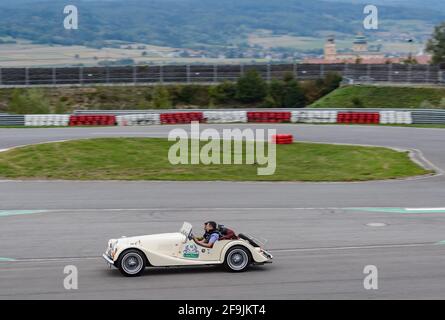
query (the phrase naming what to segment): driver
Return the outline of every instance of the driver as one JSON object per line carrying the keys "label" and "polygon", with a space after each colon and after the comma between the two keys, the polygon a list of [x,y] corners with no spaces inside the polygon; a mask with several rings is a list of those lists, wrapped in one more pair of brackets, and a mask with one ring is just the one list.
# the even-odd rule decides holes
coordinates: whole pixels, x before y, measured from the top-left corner
{"label": "driver", "polygon": [[214,244],[214,243],[218,241],[220,237],[220,233],[217,229],[217,223],[213,221],[209,221],[204,223],[205,234],[204,234],[202,238],[199,238],[194,236],[193,239],[196,243],[203,247],[208,248],[212,248]]}

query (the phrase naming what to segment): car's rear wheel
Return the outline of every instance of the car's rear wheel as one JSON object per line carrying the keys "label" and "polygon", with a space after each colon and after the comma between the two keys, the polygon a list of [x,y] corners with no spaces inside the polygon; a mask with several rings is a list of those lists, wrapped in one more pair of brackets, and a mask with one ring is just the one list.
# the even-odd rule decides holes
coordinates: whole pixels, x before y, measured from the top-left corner
{"label": "car's rear wheel", "polygon": [[234,272],[242,272],[247,270],[250,264],[251,260],[250,252],[245,248],[241,246],[235,246],[237,247],[230,248],[227,253],[224,263],[225,268],[229,271]]}
{"label": "car's rear wheel", "polygon": [[145,255],[140,251],[135,249],[131,249],[122,253],[118,260],[117,266],[121,273],[125,276],[129,277],[133,277],[140,276],[144,271],[146,267],[146,260]]}

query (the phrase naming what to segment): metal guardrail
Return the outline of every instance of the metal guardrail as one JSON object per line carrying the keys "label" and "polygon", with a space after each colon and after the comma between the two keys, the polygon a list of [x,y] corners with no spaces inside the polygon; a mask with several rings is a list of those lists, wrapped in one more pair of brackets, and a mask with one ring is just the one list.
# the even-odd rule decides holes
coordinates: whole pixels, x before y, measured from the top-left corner
{"label": "metal guardrail", "polygon": [[412,111],[412,113],[413,123],[418,124],[445,124],[445,110],[425,110],[419,111],[415,110],[417,111]]}
{"label": "metal guardrail", "polygon": [[310,80],[322,78],[327,74],[333,72],[337,73],[354,83],[399,83],[422,84],[441,84],[445,83],[444,73],[437,65],[384,64],[382,65],[364,64],[256,64],[254,65],[198,65],[118,66],[89,67],[45,68],[0,68],[0,86],[8,87],[31,86],[96,85],[101,84],[105,85],[122,84],[136,85],[145,84],[202,83],[200,84],[219,83],[229,80],[235,81],[249,70],[256,70],[265,80],[280,79],[287,73],[292,73],[299,80]]}
{"label": "metal guardrail", "polygon": [[24,126],[25,124],[25,116],[23,115],[10,115],[0,114],[0,126]]}

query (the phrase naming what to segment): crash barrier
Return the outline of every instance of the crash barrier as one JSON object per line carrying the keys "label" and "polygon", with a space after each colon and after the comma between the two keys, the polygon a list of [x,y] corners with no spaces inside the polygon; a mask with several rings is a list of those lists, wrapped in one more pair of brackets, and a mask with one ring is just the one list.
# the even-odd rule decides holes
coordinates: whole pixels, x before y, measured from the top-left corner
{"label": "crash barrier", "polygon": [[290,122],[291,118],[291,112],[247,112],[247,114],[248,122],[265,123],[277,123]]}
{"label": "crash barrier", "polygon": [[182,112],[178,113],[165,113],[160,115],[160,120],[161,124],[187,124],[193,122],[204,122],[204,116],[202,112]]}
{"label": "crash barrier", "polygon": [[378,112],[339,112],[337,116],[337,123],[343,123],[364,124],[379,124],[380,122],[380,113]]}
{"label": "crash barrier", "polygon": [[1,114],[0,117],[0,126],[24,126],[25,121],[25,117],[22,115],[15,115]]}
{"label": "crash barrier", "polygon": [[304,110],[298,111],[292,111],[291,122],[296,123],[300,122],[303,123],[337,123],[337,116],[338,112],[334,110],[333,111],[327,110],[329,111],[321,110],[323,111],[314,110],[308,111]]}
{"label": "crash barrier", "polygon": [[271,143],[280,144],[292,144],[293,142],[293,135],[289,134],[276,134],[278,135],[273,135],[271,139]]}
{"label": "crash barrier", "polygon": [[70,119],[70,115],[25,115],[25,126],[68,126]]}
{"label": "crash barrier", "polygon": [[206,111],[203,113],[205,119],[207,123],[246,123],[248,120],[246,111]]}
{"label": "crash barrier", "polygon": [[72,115],[18,115],[0,114],[0,126],[54,126],[77,125],[125,125],[130,126],[160,124],[175,124],[188,123],[195,121],[213,123],[230,123],[261,122],[273,123],[280,122],[305,123],[340,123],[375,124],[445,124],[445,110],[428,109],[408,110],[395,110],[367,109],[367,113],[359,109],[340,109],[334,110],[300,109],[296,110],[277,112],[230,110],[225,111],[211,110],[196,112],[168,112],[160,113],[152,111],[123,110],[107,111],[103,114],[87,112],[84,114],[79,111]]}
{"label": "crash barrier", "polygon": [[112,126],[116,125],[116,116],[112,115],[71,115],[69,121],[69,125],[72,126]]}
{"label": "crash barrier", "polygon": [[403,111],[381,111],[380,114],[380,124],[411,124],[413,123],[412,114],[411,112]]}
{"label": "crash barrier", "polygon": [[411,112],[413,124],[445,124],[445,110],[421,110],[417,111],[418,110]]}
{"label": "crash barrier", "polygon": [[147,114],[140,114],[122,115],[116,116],[116,119],[117,125],[122,126],[140,126],[153,125],[157,125],[161,124],[160,115],[161,114],[154,113],[151,113]]}

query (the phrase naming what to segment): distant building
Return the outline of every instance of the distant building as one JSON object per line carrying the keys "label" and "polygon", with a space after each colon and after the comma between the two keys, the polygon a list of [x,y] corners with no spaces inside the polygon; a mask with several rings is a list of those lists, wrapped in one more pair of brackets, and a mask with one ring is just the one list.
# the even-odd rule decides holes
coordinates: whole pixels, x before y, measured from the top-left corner
{"label": "distant building", "polygon": [[[347,63],[354,64],[358,63],[363,64],[374,64],[397,63],[402,63],[409,57],[388,57],[383,53],[379,51],[373,51],[369,50],[367,39],[364,35],[360,34],[355,37],[351,51],[339,52],[337,50],[334,36],[329,36],[326,41],[324,48],[324,58],[308,58],[304,59],[303,63],[312,64],[334,64]],[[427,55],[418,55],[413,57],[417,62],[419,64],[429,64],[431,60],[431,56]]]}

